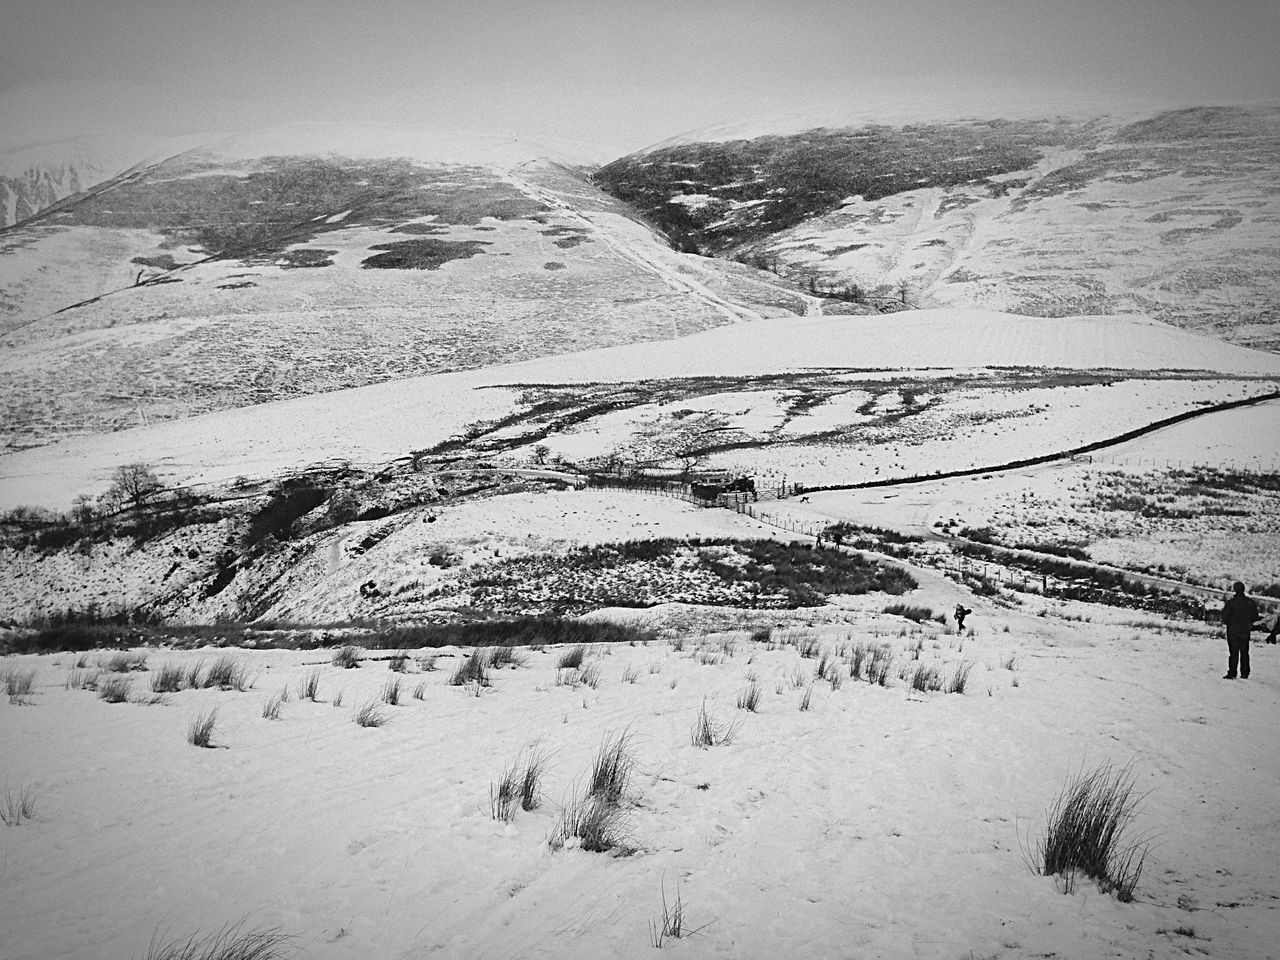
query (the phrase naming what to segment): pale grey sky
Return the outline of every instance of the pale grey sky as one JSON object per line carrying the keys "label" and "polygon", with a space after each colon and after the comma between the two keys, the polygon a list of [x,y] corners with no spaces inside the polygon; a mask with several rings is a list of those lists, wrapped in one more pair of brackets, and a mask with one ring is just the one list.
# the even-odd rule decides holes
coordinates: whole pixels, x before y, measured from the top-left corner
{"label": "pale grey sky", "polygon": [[892,98],[1016,96],[1214,102],[1280,98],[1280,0],[641,0],[0,0],[0,150],[21,140],[96,131],[119,124],[165,134],[265,125],[287,120],[370,120],[545,133],[600,142],[616,154],[719,120],[835,105],[856,110]]}

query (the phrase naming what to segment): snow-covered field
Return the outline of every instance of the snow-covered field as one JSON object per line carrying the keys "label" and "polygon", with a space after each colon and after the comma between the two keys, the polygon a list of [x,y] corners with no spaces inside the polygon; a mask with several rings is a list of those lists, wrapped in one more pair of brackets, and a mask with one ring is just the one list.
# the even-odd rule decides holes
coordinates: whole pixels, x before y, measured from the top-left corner
{"label": "snow-covered field", "polygon": [[[379,650],[354,671],[330,666],[328,652],[232,651],[257,677],[252,691],[182,690],[160,705],[108,704],[89,691],[64,689],[76,655],[7,658],[5,668],[37,671],[30,706],[0,704],[4,787],[31,789],[36,817],[0,831],[0,924],[6,959],[142,957],[153,934],[211,933],[230,921],[282,928],[305,957],[654,957],[649,928],[679,891],[693,936],[664,943],[675,957],[1084,957],[1277,956],[1280,837],[1273,802],[1280,747],[1265,734],[1280,687],[1277,648],[1257,646],[1249,682],[1219,681],[1226,646],[1204,627],[1171,627],[1081,605],[1046,616],[972,600],[955,586],[922,573],[924,586],[908,599],[944,611],[961,598],[976,609],[965,637],[878,613],[887,598],[864,597],[821,612],[740,617],[743,627],[773,623],[780,647],[704,630],[708,614],[678,607],[620,615],[664,628],[655,644],[594,648],[598,687],[556,685],[557,649],[528,653],[524,666],[499,670],[479,697],[447,681],[463,652],[446,648],[430,673],[413,664],[385,727],[360,728],[352,716],[395,678]],[[1122,904],[1081,878],[1073,894],[1027,868],[1026,858],[1067,775],[1102,762],[1131,763],[1145,801],[1131,829],[1152,848],[1134,903]],[[549,846],[561,809],[582,791],[601,738],[626,732],[636,769],[622,807],[632,853],[618,856]],[[888,688],[845,677],[838,689],[814,680],[815,660],[802,658],[794,642],[809,636],[833,651],[852,642],[890,642],[900,665],[919,641],[921,663],[974,664],[964,695],[910,693],[895,665]],[[541,806],[504,824],[490,818],[489,788],[507,767],[535,748],[548,758]],[[689,732],[702,705],[717,721],[742,723],[731,745],[696,749]],[[218,710],[212,750],[186,743],[187,724],[210,707]],[[148,651],[147,669],[211,660],[219,651]],[[752,676],[763,691],[757,713],[734,706]],[[299,681],[319,669],[319,702],[298,700]],[[289,689],[277,722],[261,717],[265,700]],[[148,691],[148,675],[132,674],[135,694]]]}
{"label": "snow-covered field", "polygon": [[[736,324],[681,338],[573,353],[470,371],[414,378],[215,413],[101,435],[70,438],[49,446],[0,456],[0,509],[23,504],[65,508],[78,493],[101,491],[118,463],[140,461],[155,463],[168,483],[226,481],[242,475],[257,476],[331,459],[379,463],[445,440],[473,421],[495,419],[516,410],[519,384],[635,383],[678,378],[790,375],[799,389],[809,375],[849,369],[883,372],[924,389],[939,371],[988,373],[989,368],[1040,368],[1078,370],[1205,371],[1205,384],[1227,377],[1241,379],[1212,386],[1170,384],[1126,397],[1094,390],[1096,405],[1061,390],[1051,416],[1037,418],[1034,427],[1016,436],[976,424],[951,438],[945,422],[935,429],[944,444],[953,441],[955,466],[1007,460],[1065,449],[1067,438],[1097,438],[1210,401],[1266,392],[1280,373],[1277,356],[1225,344],[1147,321],[1110,317],[1030,318],[980,311],[944,310],[876,316],[768,319]],[[813,468],[811,477],[791,472],[791,478],[815,484],[859,480],[877,464],[822,464],[829,450],[800,452]],[[910,474],[922,464],[904,442],[884,449],[902,448],[882,466]],[[852,480],[838,478],[850,468],[860,471]],[[601,439],[602,454],[616,437]],[[1023,408],[1043,398],[1021,398]]]}

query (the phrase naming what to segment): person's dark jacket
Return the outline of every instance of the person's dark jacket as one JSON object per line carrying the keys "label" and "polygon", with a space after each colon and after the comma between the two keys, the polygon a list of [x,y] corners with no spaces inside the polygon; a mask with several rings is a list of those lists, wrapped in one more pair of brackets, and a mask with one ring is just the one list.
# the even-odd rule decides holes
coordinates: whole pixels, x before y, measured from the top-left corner
{"label": "person's dark jacket", "polygon": [[1222,611],[1222,620],[1226,627],[1229,638],[1243,640],[1248,639],[1253,626],[1259,616],[1258,609],[1254,601],[1246,596],[1237,594],[1227,600]]}

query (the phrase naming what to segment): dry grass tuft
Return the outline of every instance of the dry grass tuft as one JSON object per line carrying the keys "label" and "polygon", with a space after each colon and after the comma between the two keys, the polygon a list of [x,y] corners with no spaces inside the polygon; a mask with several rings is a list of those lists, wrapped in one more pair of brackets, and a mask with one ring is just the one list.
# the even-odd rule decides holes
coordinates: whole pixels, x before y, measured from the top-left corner
{"label": "dry grass tuft", "polygon": [[190,744],[203,748],[212,748],[212,737],[217,721],[217,708],[206,711],[201,711],[189,722],[187,730],[187,739]]}

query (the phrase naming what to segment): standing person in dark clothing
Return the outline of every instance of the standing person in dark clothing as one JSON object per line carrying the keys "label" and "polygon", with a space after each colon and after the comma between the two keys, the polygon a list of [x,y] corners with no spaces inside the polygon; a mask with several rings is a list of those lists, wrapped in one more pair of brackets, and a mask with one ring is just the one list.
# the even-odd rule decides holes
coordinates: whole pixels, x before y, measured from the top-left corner
{"label": "standing person in dark clothing", "polygon": [[957,632],[964,630],[964,621],[967,616],[973,612],[971,609],[965,607],[961,604],[957,604],[954,611],[954,615],[957,626]]}
{"label": "standing person in dark clothing", "polygon": [[1251,629],[1260,616],[1255,602],[1245,595],[1244,583],[1238,581],[1233,584],[1233,596],[1227,600],[1222,611],[1222,619],[1226,629],[1229,652],[1228,670],[1223,679],[1236,679],[1238,664],[1240,678],[1247,679],[1250,673],[1249,644]]}

